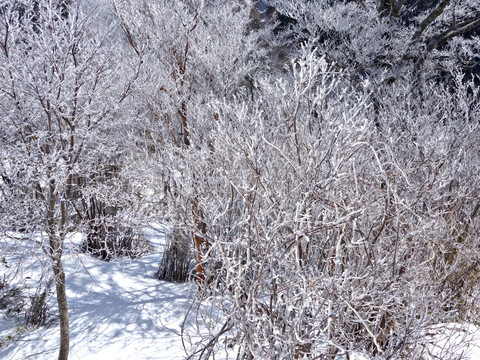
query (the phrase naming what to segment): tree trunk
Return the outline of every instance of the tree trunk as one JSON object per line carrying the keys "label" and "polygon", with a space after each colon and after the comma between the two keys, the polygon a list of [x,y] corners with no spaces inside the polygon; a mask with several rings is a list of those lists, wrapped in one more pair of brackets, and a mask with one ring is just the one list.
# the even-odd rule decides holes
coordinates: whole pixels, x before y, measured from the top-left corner
{"label": "tree trunk", "polygon": [[[198,234],[194,234],[195,260],[196,258],[196,275],[197,281],[200,288],[205,282],[205,271],[203,261],[203,251],[202,249],[203,245],[209,246],[208,242],[204,238]],[[197,199],[192,204],[192,212],[194,216],[194,221],[198,230],[202,234],[206,234],[206,224],[202,220],[201,211],[199,211],[198,206]]]}
{"label": "tree trunk", "polygon": [[69,324],[68,309],[66,293],[65,279],[65,275],[62,263],[60,258],[54,260],[53,271],[55,276],[56,286],[57,301],[59,310],[60,322],[60,344],[58,360],[67,360],[69,353]]}
{"label": "tree trunk", "polygon": [[[52,179],[49,184],[47,217],[47,225],[49,237],[50,252],[56,288],[56,292],[60,321],[60,344],[58,360],[67,360],[69,352],[69,327],[68,310],[66,294],[65,279],[65,275],[61,259],[63,252],[63,243],[64,235],[63,230],[59,233],[57,233],[55,223],[55,206],[57,198],[55,191],[55,181]],[[65,225],[66,219],[65,213],[66,209],[62,201],[61,207],[62,215],[61,219],[63,227]]]}

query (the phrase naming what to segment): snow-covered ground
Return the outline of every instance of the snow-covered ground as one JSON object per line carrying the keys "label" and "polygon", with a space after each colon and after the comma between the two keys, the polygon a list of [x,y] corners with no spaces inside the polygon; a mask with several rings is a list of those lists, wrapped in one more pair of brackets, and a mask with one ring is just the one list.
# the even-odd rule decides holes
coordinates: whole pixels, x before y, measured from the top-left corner
{"label": "snow-covered ground", "polygon": [[[192,284],[176,284],[159,281],[152,276],[157,269],[162,249],[162,236],[149,236],[156,250],[140,259],[111,262],[105,262],[86,255],[68,251],[64,261],[70,314],[70,360],[96,359],[102,360],[113,359],[184,359],[186,355],[179,335],[182,323],[191,303]],[[0,359],[53,359],[57,356],[59,341],[59,328],[57,323],[21,334],[15,328],[15,323],[1,316],[0,321],[0,339],[5,339],[10,335],[8,347],[0,350]],[[51,312],[55,313],[55,299],[53,295],[50,300]],[[77,239],[72,239],[73,247],[78,243]]]}
{"label": "snow-covered ground", "polygon": [[[146,235],[154,247],[153,252],[139,259],[105,262],[75,251],[78,247],[80,236],[73,237],[70,242],[70,249],[63,260],[67,276],[67,284],[70,315],[70,360],[115,360],[186,359],[187,355],[184,346],[189,347],[189,341],[183,342],[180,335],[183,322],[192,302],[194,289],[193,284],[177,284],[160,281],[152,277],[158,266],[164,244],[161,227],[147,229]],[[59,343],[59,333],[58,320],[49,326],[27,331],[0,312],[0,345],[0,360],[40,359],[56,359]],[[464,330],[456,337],[449,337],[444,341],[445,348],[450,347],[451,341],[455,341],[460,345],[457,353],[473,360],[480,359],[480,347],[472,346],[467,349],[462,344],[466,339]],[[21,276],[25,282],[40,269],[38,263],[30,257],[24,261],[26,270]],[[468,337],[475,337],[476,344],[480,344],[480,337],[474,328],[469,328]],[[55,304],[55,296],[49,299],[51,313],[56,313]],[[349,357],[357,360],[366,358],[359,355]],[[214,358],[229,358],[226,353]],[[439,347],[436,352],[439,356],[443,350]],[[194,326],[187,322],[185,327]]]}

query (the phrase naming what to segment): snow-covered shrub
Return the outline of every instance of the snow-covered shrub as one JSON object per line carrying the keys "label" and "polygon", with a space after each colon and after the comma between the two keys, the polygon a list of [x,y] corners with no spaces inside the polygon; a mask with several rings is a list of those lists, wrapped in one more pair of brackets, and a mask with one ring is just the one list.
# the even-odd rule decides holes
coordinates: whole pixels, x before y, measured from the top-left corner
{"label": "snow-covered shrub", "polygon": [[[305,48],[303,57],[292,63],[290,79],[260,82],[255,101],[215,102],[202,115],[204,126],[190,130],[191,147],[175,151],[177,160],[168,165],[179,196],[173,198],[177,216],[183,215],[188,229],[209,244],[199,249],[203,274],[199,302],[208,299],[225,314],[223,322],[211,324],[211,338],[203,344],[208,348],[219,345],[219,330],[230,345],[238,348],[239,358],[279,359],[330,356],[362,350],[379,359],[391,357],[420,358],[427,347],[425,332],[436,324],[458,320],[469,289],[474,288],[480,254],[478,216],[479,170],[479,113],[475,89],[458,77],[455,89],[430,81],[417,85],[399,82],[382,89],[382,107],[372,106],[368,82],[360,90],[352,88],[346,78],[313,49]],[[205,232],[198,227],[197,214],[205,224]],[[200,211],[192,213],[192,204]]]}
{"label": "snow-covered shrub", "polygon": [[[256,31],[244,25],[246,15],[238,4],[253,5],[249,1],[163,2],[136,2],[117,0],[111,2],[134,54],[140,58],[136,134],[140,134],[139,159],[145,160],[157,193],[162,193],[162,201],[155,205],[165,221],[174,221],[188,236],[179,243],[190,243],[199,287],[199,301],[212,301],[212,313],[225,315],[223,319],[205,323],[211,334],[194,354],[205,358],[221,343],[237,349],[239,359],[269,359],[331,357],[361,350],[377,358],[420,358],[427,347],[426,331],[436,324],[464,318],[466,294],[474,291],[478,260],[478,234],[479,112],[476,89],[456,73],[463,61],[450,62],[453,40],[478,24],[477,2],[443,2],[437,6],[416,7],[418,3],[371,1],[267,1],[293,19],[283,39],[298,40],[290,54],[302,47],[300,54],[281,71],[254,55],[260,44],[248,37]],[[184,274],[186,254],[174,240],[160,272],[173,274],[177,266]],[[475,58],[478,48],[473,41],[463,41],[462,54]],[[448,74],[448,86],[441,82],[439,74]],[[463,18],[454,32],[457,15]],[[170,259],[180,254],[181,264]]]}

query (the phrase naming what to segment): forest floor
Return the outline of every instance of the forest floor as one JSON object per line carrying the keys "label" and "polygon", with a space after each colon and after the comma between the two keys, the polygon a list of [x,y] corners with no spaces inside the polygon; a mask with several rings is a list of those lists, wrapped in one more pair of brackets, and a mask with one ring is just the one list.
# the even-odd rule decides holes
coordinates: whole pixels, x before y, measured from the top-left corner
{"label": "forest floor", "polygon": [[[163,282],[154,278],[164,245],[161,226],[156,226],[146,231],[146,236],[153,246],[153,252],[138,259],[124,259],[108,262],[102,261],[77,251],[80,237],[72,237],[64,261],[67,277],[67,292],[70,314],[70,360],[77,360],[164,360],[187,359],[186,349],[190,350],[196,338],[181,337],[182,327],[187,330],[196,326],[194,320],[183,322],[191,306],[195,288],[191,283],[183,284]],[[51,321],[49,325],[33,329],[25,328],[19,318],[5,316],[5,311],[0,310],[0,359],[7,360],[38,359],[56,359],[59,343],[59,330],[54,294],[49,297],[49,310]],[[31,279],[37,278],[41,268],[39,261],[29,253],[23,260],[23,265],[16,278],[26,287]],[[6,255],[0,256],[4,266],[0,268],[0,281],[7,269],[7,265],[20,260],[16,251],[16,258],[11,258]],[[468,358],[480,360],[480,347],[470,348]],[[225,352],[214,357],[216,359],[233,359]],[[359,360],[368,358],[358,355],[349,358]],[[4,247],[7,242],[0,242],[0,246]],[[460,353],[466,350],[461,348]]]}
{"label": "forest floor", "polygon": [[[78,247],[78,239],[72,238],[70,243],[73,251],[67,251],[64,260],[70,315],[70,360],[146,359],[184,359],[186,355],[180,336],[182,323],[191,305],[194,287],[190,284],[177,284],[160,281],[154,278],[163,249],[163,237],[159,228],[158,237],[151,230],[149,238],[155,250],[139,259],[122,259],[118,261],[105,262],[73,250]],[[48,326],[27,330],[12,318],[0,317],[0,341],[3,345],[0,349],[0,359],[18,360],[23,359],[56,359],[59,343],[59,330],[55,297],[51,296],[49,301],[53,322]],[[26,261],[22,268],[22,279],[28,279],[39,273],[38,263]]]}

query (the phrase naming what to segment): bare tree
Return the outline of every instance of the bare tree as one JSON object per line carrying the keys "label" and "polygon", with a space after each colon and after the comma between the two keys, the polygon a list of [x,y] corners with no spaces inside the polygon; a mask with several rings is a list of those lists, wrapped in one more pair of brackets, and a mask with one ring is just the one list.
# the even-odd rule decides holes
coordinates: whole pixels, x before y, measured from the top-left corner
{"label": "bare tree", "polygon": [[[192,245],[199,282],[199,317],[207,303],[218,317],[204,322],[209,333],[191,354],[191,358],[209,358],[222,343],[238,350],[238,359],[329,358],[362,350],[379,359],[397,357],[420,358],[429,351],[430,341],[424,334],[440,323],[464,320],[474,312],[462,294],[477,293],[478,287],[473,280],[478,271],[478,177],[473,175],[478,171],[478,89],[463,73],[460,58],[450,63],[444,54],[455,55],[455,43],[472,56],[479,48],[464,32],[445,37],[446,41],[430,49],[429,40],[451,26],[449,15],[454,9],[474,25],[478,6],[473,2],[419,7],[420,2],[326,1],[308,2],[268,1],[295,20],[266,42],[244,38],[253,33],[245,12],[237,11],[234,2],[222,9],[222,2],[180,2],[136,3],[113,1],[114,8],[135,56],[142,59],[143,74],[138,89],[138,108],[149,126],[137,126],[145,152],[136,155],[156,176],[150,176],[162,203],[158,210]],[[251,54],[229,51],[254,47],[273,57],[272,50],[297,41],[297,46],[288,54],[293,57],[282,70]],[[175,254],[186,254],[181,247],[172,247]],[[441,72],[448,74],[448,82],[441,82]],[[226,31],[232,23],[237,32]],[[414,8],[417,14],[404,14]]]}
{"label": "bare tree", "polygon": [[[219,115],[206,106],[212,99],[250,96],[253,85],[251,81],[253,74],[261,70],[256,61],[266,50],[255,48],[259,38],[266,30],[255,32],[249,30],[250,14],[253,4],[249,1],[176,1],[140,2],[125,0],[112,0],[111,5],[121,25],[126,39],[136,55],[142,62],[136,93],[138,97],[135,105],[139,112],[145,115],[138,124],[137,131],[145,150],[135,161],[146,165],[147,173],[155,170],[160,181],[155,185],[150,182],[145,188],[154,188],[164,206],[160,213],[177,231],[170,237],[171,245],[166,254],[157,275],[167,278],[181,278],[170,273],[170,269],[181,269],[185,280],[187,273],[183,270],[188,268],[194,255],[196,276],[200,281],[204,281],[203,257],[209,246],[205,236],[204,210],[198,207],[198,198],[203,196],[203,184],[199,183],[185,188],[180,187],[175,175],[165,167],[166,162],[175,161],[184,165],[184,171],[189,171],[189,164],[185,162],[185,154],[197,145],[192,143],[191,132],[198,127],[203,128]],[[177,230],[192,222],[195,226],[194,232]],[[197,137],[193,139],[203,144],[205,140]]]}
{"label": "bare tree", "polygon": [[0,90],[1,146],[0,161],[3,180],[1,184],[2,208],[2,228],[30,233],[39,232],[45,236],[42,246],[51,263],[54,276],[60,319],[60,344],[59,359],[67,360],[69,348],[69,325],[65,278],[62,257],[67,233],[76,228],[81,229],[78,215],[81,201],[97,194],[112,194],[118,186],[111,183],[92,183],[80,186],[77,179],[90,179],[92,172],[107,171],[110,159],[122,150],[117,135],[121,130],[119,124],[122,119],[116,112],[119,103],[124,98],[128,80],[119,65],[120,55],[115,52],[108,31],[99,31],[100,26],[94,24],[92,10],[82,8],[80,1],[50,1],[41,2],[3,1],[0,14]]}

